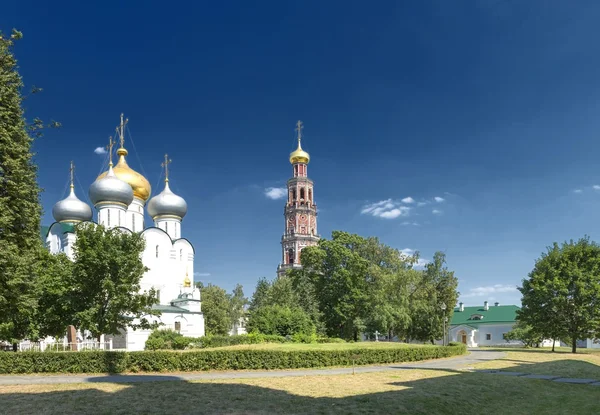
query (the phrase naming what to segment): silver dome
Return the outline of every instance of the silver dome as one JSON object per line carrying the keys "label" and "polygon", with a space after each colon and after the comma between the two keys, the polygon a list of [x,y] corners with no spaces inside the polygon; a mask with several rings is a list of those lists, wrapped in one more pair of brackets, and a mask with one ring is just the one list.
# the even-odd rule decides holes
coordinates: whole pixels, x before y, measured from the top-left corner
{"label": "silver dome", "polygon": [[170,189],[167,180],[164,190],[150,200],[147,206],[147,210],[150,216],[153,218],[164,215],[174,216],[182,218],[187,214],[187,204],[183,198],[173,193]]}
{"label": "silver dome", "polygon": [[53,207],[52,212],[54,219],[58,222],[62,222],[66,221],[75,222],[88,221],[92,219],[92,211],[89,205],[77,198],[72,187],[68,197],[56,203]]}
{"label": "silver dome", "polygon": [[111,165],[106,176],[100,179],[98,179],[90,186],[89,193],[90,199],[94,205],[103,202],[115,202],[124,204],[129,206],[133,200],[133,191],[130,185],[116,176]]}

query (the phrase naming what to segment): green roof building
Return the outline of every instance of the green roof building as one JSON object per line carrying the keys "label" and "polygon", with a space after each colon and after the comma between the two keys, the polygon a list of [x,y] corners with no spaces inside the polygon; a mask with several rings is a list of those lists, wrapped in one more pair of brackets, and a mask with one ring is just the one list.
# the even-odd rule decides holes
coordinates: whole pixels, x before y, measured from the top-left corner
{"label": "green roof building", "polygon": [[459,307],[455,308],[453,316],[450,324],[448,336],[450,341],[461,342],[470,347],[504,345],[508,344],[504,339],[504,335],[511,330],[516,323],[517,310],[520,308],[515,305],[502,305],[495,303],[491,307],[486,300],[482,306],[473,306],[465,307],[463,303],[459,303]]}

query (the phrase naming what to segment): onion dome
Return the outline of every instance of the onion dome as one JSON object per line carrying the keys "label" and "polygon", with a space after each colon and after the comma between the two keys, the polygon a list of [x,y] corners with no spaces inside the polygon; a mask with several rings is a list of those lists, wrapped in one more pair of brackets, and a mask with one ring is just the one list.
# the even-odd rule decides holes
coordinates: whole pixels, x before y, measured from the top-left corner
{"label": "onion dome", "polygon": [[183,198],[173,193],[170,189],[168,179],[165,182],[165,187],[162,192],[150,200],[147,206],[147,210],[149,214],[153,219],[162,216],[168,216],[175,217],[179,219],[183,219],[187,212],[187,203]]}
{"label": "onion dome", "polygon": [[303,150],[301,146],[302,132],[303,125],[301,121],[298,121],[296,129],[298,133],[298,146],[296,150],[291,153],[289,159],[291,164],[301,163],[308,164],[310,160],[310,154]]}
{"label": "onion dome", "polygon": [[[133,191],[133,196],[146,202],[149,198],[151,194],[151,186],[147,179],[142,175],[129,167],[125,158],[128,153],[125,148],[122,147],[117,150],[117,154],[119,155],[119,159],[117,163],[113,168],[115,176],[119,179],[129,184]],[[108,172],[104,172],[96,179],[98,180],[107,176]]]}
{"label": "onion dome", "polygon": [[186,270],[186,275],[184,281],[184,287],[186,288],[190,288],[191,286],[191,280],[189,278],[188,273]]}
{"label": "onion dome", "polygon": [[134,194],[131,186],[126,182],[119,178],[114,171],[111,163],[108,171],[105,175],[101,175],[90,187],[89,192],[90,199],[94,205],[98,205],[100,203],[117,203],[129,206],[133,200]]}
{"label": "onion dome", "polygon": [[75,194],[73,185],[71,183],[70,194],[66,198],[56,203],[53,207],[52,212],[54,219],[58,222],[79,222],[92,220],[92,211],[89,205],[79,199]]}

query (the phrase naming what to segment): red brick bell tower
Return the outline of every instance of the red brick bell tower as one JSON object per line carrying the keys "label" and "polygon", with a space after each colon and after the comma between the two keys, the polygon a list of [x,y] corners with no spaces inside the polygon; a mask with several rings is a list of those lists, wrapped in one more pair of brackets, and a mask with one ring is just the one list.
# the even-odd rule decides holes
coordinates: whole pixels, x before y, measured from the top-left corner
{"label": "red brick bell tower", "polygon": [[282,276],[290,269],[301,267],[301,252],[304,247],[317,245],[320,238],[317,232],[317,207],[314,202],[313,181],[307,177],[307,166],[310,160],[309,154],[301,148],[303,123],[299,120],[296,126],[298,145],[297,149],[290,154],[290,162],[293,167],[293,177],[289,179],[287,183],[288,195],[286,204],[284,208],[285,230],[281,240],[282,252],[282,260],[277,269],[277,275]]}

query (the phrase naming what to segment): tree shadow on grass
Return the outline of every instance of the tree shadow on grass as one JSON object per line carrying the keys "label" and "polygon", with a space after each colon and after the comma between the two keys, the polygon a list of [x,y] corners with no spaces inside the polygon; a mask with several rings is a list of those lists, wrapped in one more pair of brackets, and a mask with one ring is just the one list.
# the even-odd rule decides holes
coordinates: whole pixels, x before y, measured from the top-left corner
{"label": "tree shadow on grass", "polygon": [[[398,370],[373,373],[321,376],[199,382],[182,381],[180,377],[172,375],[122,375],[115,384],[114,377],[98,376],[86,384],[33,386],[19,385],[7,393],[0,392],[0,412],[9,414],[32,413],[57,414],[191,414],[326,414],[330,413],[351,414],[375,413],[444,414],[479,414],[483,412],[498,414],[546,414],[597,413],[600,396],[600,388],[595,386],[562,384],[554,382],[493,374],[435,369],[398,367]],[[537,372],[548,372],[551,368],[547,362],[512,366],[511,371],[531,373],[532,367]]]}

